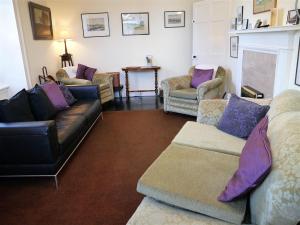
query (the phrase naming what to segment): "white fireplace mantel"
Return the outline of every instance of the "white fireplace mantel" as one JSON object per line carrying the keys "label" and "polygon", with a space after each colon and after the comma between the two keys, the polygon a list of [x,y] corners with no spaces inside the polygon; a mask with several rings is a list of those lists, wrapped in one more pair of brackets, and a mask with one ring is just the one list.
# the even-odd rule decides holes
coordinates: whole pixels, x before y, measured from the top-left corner
{"label": "white fireplace mantel", "polygon": [[297,64],[297,59],[299,46],[300,34],[300,25],[293,26],[273,27],[268,28],[264,28],[249,30],[245,30],[230,32],[230,36],[239,36],[239,56],[237,60],[236,73],[236,86],[238,94],[240,94],[242,83],[242,78],[243,56],[244,51],[251,51],[275,54],[277,58],[275,77],[274,86],[274,96],[278,95],[284,90],[292,88],[297,89],[298,87],[294,84]]}

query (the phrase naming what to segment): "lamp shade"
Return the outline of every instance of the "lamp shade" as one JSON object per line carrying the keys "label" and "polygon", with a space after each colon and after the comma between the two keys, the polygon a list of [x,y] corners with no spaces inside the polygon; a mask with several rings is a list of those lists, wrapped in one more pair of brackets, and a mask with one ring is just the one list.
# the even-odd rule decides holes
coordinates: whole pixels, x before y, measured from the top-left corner
{"label": "lamp shade", "polygon": [[67,30],[62,30],[58,32],[57,39],[60,40],[72,40],[72,38],[69,31]]}

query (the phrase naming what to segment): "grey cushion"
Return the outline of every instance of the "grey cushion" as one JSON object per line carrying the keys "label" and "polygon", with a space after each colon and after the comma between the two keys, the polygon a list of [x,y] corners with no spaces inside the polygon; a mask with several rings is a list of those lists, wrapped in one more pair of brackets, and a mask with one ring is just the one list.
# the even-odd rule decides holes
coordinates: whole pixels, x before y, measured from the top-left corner
{"label": "grey cushion", "polygon": [[170,96],[173,97],[188,99],[196,100],[197,98],[197,89],[193,88],[185,88],[187,89],[182,89],[170,91]]}
{"label": "grey cushion", "polygon": [[232,176],[238,166],[239,157],[226,154],[173,144],[171,144],[149,168],[139,180],[137,188],[138,192],[163,202],[206,215],[232,223],[239,224],[243,221],[246,207],[246,200],[242,199],[229,203],[218,202],[217,198],[226,185],[228,181]]}

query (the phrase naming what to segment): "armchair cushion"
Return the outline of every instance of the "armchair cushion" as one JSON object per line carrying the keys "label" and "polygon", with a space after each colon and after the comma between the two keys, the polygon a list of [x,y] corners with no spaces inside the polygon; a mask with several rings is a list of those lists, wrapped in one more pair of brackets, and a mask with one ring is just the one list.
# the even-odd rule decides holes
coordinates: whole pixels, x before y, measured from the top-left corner
{"label": "armchair cushion", "polygon": [[195,69],[194,72],[191,84],[191,87],[196,88],[203,83],[212,79],[214,71],[213,69],[206,70],[200,69]]}
{"label": "armchair cushion", "polygon": [[170,91],[170,96],[180,98],[196,100],[197,98],[197,90],[194,88],[186,88],[184,89],[174,90]]}

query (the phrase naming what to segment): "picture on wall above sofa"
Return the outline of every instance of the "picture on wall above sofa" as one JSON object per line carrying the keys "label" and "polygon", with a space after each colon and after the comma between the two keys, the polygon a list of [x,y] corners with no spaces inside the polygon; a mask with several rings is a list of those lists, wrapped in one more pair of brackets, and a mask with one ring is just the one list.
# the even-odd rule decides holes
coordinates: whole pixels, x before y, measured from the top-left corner
{"label": "picture on wall above sofa", "polygon": [[53,30],[52,25],[51,12],[50,8],[31,2],[28,3],[29,9],[30,17],[33,35],[34,40],[53,40]]}
{"label": "picture on wall above sofa", "polygon": [[123,13],[121,14],[122,26],[122,30],[123,36],[136,35],[148,35],[150,34],[149,23],[149,13],[147,12],[144,12],[140,13]]}
{"label": "picture on wall above sofa", "polygon": [[110,36],[109,18],[109,14],[106,12],[102,12],[104,13],[85,13],[81,14],[82,23],[83,35],[84,38],[99,37],[106,37]]}

